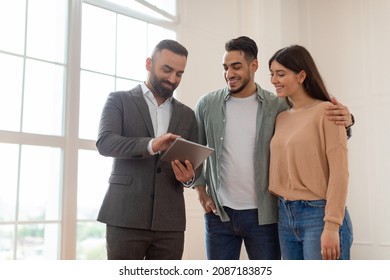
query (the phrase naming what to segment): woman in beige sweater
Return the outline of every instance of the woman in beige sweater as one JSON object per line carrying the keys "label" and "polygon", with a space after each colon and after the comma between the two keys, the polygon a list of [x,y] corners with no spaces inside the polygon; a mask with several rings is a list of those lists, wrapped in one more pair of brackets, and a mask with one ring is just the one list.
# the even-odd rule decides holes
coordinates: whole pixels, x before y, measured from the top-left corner
{"label": "woman in beige sweater", "polygon": [[352,240],[352,224],[346,206],[346,202],[348,183],[348,159],[347,138],[345,127],[337,125],[325,117],[325,108],[331,105],[329,95],[317,68],[309,52],[303,46],[293,45],[276,52],[269,61],[269,68],[271,72],[271,81],[275,87],[278,97],[285,98],[292,108],[279,114],[277,118],[274,135],[271,142],[271,149],[269,190],[279,197],[279,237],[283,259],[349,259]]}

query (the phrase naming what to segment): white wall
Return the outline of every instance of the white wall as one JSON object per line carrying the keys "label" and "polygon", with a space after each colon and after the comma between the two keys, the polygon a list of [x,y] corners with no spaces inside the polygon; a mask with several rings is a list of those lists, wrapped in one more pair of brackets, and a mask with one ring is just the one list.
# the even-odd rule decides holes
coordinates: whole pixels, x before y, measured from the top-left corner
{"label": "white wall", "polygon": [[[354,226],[354,243],[352,253],[353,259],[390,259],[390,191],[390,179],[387,175],[390,171],[390,140],[390,126],[387,120],[390,104],[390,72],[388,68],[390,64],[390,0],[384,0],[198,0],[194,1],[178,0],[178,10],[180,21],[178,32],[178,40],[188,47],[190,53],[187,69],[178,93],[178,98],[193,108],[200,96],[225,85],[222,74],[222,57],[224,50],[224,44],[227,40],[243,35],[251,36],[258,44],[260,65],[256,79],[262,87],[273,91],[269,78],[267,66],[269,57],[279,48],[292,44],[301,44],[308,48],[316,61],[330,92],[346,105],[355,116],[357,122],[353,129],[353,137],[349,140],[350,162],[350,187],[348,203]],[[186,196],[188,221],[184,259],[205,259],[203,213],[194,191],[186,190]]]}

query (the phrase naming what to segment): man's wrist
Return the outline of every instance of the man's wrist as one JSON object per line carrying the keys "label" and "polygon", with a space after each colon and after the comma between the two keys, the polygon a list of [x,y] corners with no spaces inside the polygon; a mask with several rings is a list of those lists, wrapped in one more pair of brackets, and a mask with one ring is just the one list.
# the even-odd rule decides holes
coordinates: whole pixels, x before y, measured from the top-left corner
{"label": "man's wrist", "polygon": [[351,127],[355,124],[355,120],[353,115],[351,114],[350,113],[352,122],[349,126],[346,127],[347,139],[351,138],[352,134],[352,130]]}
{"label": "man's wrist", "polygon": [[194,176],[192,179],[186,182],[182,182],[183,186],[187,188],[189,188],[193,185],[194,181]]}
{"label": "man's wrist", "polygon": [[346,127],[347,128],[348,128],[352,127],[355,123],[355,119],[352,113],[351,115],[350,113],[351,117],[351,122],[352,120],[351,124]]}
{"label": "man's wrist", "polygon": [[147,148],[148,151],[151,156],[152,154],[152,156],[157,154],[159,152],[154,152],[153,149],[152,145],[153,143],[154,138],[152,138],[149,142]]}

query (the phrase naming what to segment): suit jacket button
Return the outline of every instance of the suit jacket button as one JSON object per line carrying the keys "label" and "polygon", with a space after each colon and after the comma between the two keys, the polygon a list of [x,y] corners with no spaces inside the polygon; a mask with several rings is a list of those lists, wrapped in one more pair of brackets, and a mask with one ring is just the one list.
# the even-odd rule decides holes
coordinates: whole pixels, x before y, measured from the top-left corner
{"label": "suit jacket button", "polygon": [[158,172],[156,173],[161,173],[161,168],[159,166],[156,171]]}

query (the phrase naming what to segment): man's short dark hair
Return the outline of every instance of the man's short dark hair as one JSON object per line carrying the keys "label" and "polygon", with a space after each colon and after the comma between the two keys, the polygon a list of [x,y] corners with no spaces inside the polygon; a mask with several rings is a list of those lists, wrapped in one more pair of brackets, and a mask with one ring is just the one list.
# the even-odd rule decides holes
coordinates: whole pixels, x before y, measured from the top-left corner
{"label": "man's short dark hair", "polygon": [[166,49],[173,52],[173,53],[184,56],[187,58],[188,54],[188,52],[186,48],[182,45],[176,41],[175,40],[167,39],[166,39],[159,42],[154,49],[152,53],[152,57],[156,52],[159,52],[165,49]]}
{"label": "man's short dark hair", "polygon": [[241,51],[245,54],[245,58],[249,61],[252,61],[253,59],[257,59],[258,52],[258,48],[254,40],[246,36],[240,36],[240,37],[233,39],[230,40],[225,43],[225,51],[229,52],[230,51]]}

